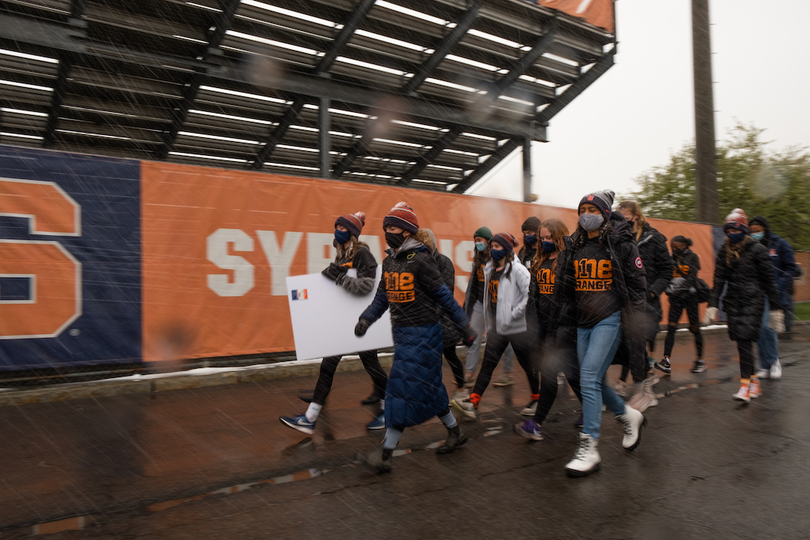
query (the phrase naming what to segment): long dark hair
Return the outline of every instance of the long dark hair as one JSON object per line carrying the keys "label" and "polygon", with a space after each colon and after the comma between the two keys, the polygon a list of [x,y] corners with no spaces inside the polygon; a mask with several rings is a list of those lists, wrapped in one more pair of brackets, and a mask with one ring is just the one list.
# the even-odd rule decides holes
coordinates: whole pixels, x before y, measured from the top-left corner
{"label": "long dark hair", "polygon": [[[587,231],[584,230],[579,222],[578,222],[576,230],[572,236],[572,247],[577,248],[584,246],[588,239]],[[608,237],[613,234],[614,230],[610,221],[609,215],[608,217],[600,227],[599,232],[599,243],[606,246]]]}

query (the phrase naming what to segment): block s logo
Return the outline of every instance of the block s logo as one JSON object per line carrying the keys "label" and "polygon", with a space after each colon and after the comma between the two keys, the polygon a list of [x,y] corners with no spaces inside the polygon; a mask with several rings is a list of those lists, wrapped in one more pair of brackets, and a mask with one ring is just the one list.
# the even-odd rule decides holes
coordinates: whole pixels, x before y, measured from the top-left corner
{"label": "block s logo", "polygon": [[[58,336],[82,314],[82,264],[56,240],[22,240],[0,239],[0,278],[27,278],[29,283],[29,298],[25,300],[4,300],[0,289],[0,339],[47,338]],[[81,207],[54,182],[0,178],[0,215],[27,218],[29,226],[29,234],[46,237],[81,237]]]}

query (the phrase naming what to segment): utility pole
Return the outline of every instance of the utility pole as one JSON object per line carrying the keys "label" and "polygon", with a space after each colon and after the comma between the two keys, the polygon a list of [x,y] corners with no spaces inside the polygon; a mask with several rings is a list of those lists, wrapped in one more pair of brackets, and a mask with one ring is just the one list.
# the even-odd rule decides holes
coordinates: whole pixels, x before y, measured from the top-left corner
{"label": "utility pole", "polygon": [[695,114],[696,154],[696,196],[697,216],[698,222],[718,224],[719,200],[717,192],[717,172],[713,93],[709,7],[709,0],[692,0],[693,60]]}
{"label": "utility pole", "polygon": [[522,184],[523,200],[525,202],[533,202],[531,191],[532,177],[532,158],[531,154],[532,140],[530,137],[526,137],[523,142],[522,152],[523,164],[523,180]]}

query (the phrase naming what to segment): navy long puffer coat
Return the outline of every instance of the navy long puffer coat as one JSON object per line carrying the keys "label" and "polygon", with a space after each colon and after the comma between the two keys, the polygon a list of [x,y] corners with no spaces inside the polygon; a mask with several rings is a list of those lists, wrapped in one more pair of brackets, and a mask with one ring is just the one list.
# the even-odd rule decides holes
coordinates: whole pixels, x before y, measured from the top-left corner
{"label": "navy long puffer coat", "polygon": [[780,296],[775,284],[774,273],[768,250],[758,242],[747,235],[742,242],[746,242],[737,256],[730,254],[730,266],[727,262],[727,255],[729,248],[728,239],[721,247],[717,256],[713,287],[709,302],[709,307],[717,307],[725,286],[729,285],[723,300],[723,308],[728,317],[728,327],[730,338],[735,341],[757,341],[759,337],[766,296],[769,300],[771,310],[781,309]]}
{"label": "navy long puffer coat", "polygon": [[397,251],[389,250],[389,255],[383,262],[383,277],[373,302],[361,315],[361,319],[376,321],[390,307],[394,347],[394,357],[386,388],[385,425],[400,429],[420,424],[447,410],[449,400],[442,378],[442,333],[436,306],[440,306],[454,323],[462,327],[469,325],[469,320],[443,281],[436,262],[425,246],[410,237]]}

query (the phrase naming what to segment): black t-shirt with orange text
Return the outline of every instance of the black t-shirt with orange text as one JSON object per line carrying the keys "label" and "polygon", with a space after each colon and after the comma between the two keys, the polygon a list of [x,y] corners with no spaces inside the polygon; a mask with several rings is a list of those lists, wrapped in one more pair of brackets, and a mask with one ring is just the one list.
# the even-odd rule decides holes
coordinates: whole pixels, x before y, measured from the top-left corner
{"label": "black t-shirt with orange text", "polygon": [[552,297],[554,289],[555,273],[553,268],[555,260],[547,258],[540,266],[537,271],[532,273],[532,281],[531,288],[534,294],[535,306],[539,317],[543,320],[547,320],[552,310]]}
{"label": "black t-shirt with orange text", "polygon": [[614,286],[612,262],[607,249],[599,243],[598,237],[588,240],[583,247],[577,250],[574,265],[576,280],[575,292],[578,311],[577,326],[581,328],[592,328],[601,321],[621,309],[621,301]]}
{"label": "black t-shirt with orange text", "polygon": [[499,270],[494,270],[488,283],[487,300],[489,304],[489,308],[494,315],[497,309],[499,281],[503,274],[504,269]]}

